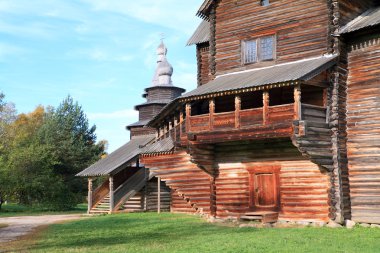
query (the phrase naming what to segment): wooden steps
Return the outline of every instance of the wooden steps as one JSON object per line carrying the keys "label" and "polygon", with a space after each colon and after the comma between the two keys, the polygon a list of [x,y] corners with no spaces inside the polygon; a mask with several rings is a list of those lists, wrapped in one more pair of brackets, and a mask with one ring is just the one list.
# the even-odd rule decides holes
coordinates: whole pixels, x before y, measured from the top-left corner
{"label": "wooden steps", "polygon": [[104,198],[90,210],[90,214],[108,214],[110,210],[110,198],[108,193],[105,198]]}
{"label": "wooden steps", "polygon": [[259,211],[255,212],[249,212],[240,217],[240,220],[247,221],[257,221],[263,223],[273,223],[277,221],[278,219],[278,212],[264,211]]}

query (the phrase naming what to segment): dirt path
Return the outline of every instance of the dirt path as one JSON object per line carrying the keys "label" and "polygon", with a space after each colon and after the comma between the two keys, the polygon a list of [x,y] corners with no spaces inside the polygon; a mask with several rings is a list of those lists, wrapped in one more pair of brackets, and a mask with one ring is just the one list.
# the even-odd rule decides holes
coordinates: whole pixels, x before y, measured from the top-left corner
{"label": "dirt path", "polygon": [[77,214],[71,215],[53,215],[31,216],[9,217],[4,218],[0,218],[0,224],[7,224],[8,226],[4,228],[0,228],[0,243],[10,242],[15,240],[19,237],[24,236],[28,234],[33,232],[37,227],[70,220],[74,220],[78,219],[83,218],[83,215]]}

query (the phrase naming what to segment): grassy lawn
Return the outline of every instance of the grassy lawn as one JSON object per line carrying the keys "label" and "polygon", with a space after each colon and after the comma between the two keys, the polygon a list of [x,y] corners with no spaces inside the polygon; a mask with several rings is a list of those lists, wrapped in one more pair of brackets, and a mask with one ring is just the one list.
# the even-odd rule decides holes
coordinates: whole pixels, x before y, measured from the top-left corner
{"label": "grassy lawn", "polygon": [[10,204],[3,205],[1,210],[0,211],[0,217],[24,216],[44,215],[49,214],[67,214],[86,213],[87,211],[87,204],[80,204],[75,208],[73,210],[58,212],[50,211],[45,209],[39,208],[31,208],[26,206],[10,203],[12,204]]}
{"label": "grassy lawn", "polygon": [[139,213],[135,214],[124,214],[96,217],[63,224],[53,225],[41,233],[37,240],[27,246],[28,252],[161,252],[203,252],[303,252],[380,252],[380,229],[368,228],[354,228],[353,230],[320,228],[286,229],[265,229],[228,227],[207,223],[203,220],[195,216],[179,215],[165,213],[160,215],[152,213]]}

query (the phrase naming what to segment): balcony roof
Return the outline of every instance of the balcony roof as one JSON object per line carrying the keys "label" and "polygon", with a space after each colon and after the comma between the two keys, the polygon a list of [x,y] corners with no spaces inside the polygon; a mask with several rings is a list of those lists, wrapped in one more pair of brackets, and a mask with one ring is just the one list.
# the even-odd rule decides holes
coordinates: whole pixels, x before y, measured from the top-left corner
{"label": "balcony roof", "polygon": [[348,33],[357,31],[366,28],[372,27],[380,24],[380,7],[376,7],[378,8],[372,8],[362,14],[350,22],[345,26],[341,29],[340,33],[342,34],[346,34]]}
{"label": "balcony roof", "polygon": [[231,73],[219,76],[205,85],[200,86],[196,89],[182,95],[180,99],[198,98],[201,96],[230,91],[236,91],[249,88],[257,87],[274,84],[278,84],[295,81],[307,81],[318,75],[335,64],[336,55],[326,55],[315,58],[311,58],[293,62],[275,65],[268,67],[260,68],[244,71]]}

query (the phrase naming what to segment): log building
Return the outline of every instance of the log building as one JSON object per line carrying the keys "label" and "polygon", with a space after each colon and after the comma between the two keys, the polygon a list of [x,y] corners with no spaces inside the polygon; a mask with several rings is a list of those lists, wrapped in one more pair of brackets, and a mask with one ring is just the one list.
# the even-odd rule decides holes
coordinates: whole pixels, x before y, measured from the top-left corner
{"label": "log building", "polygon": [[[198,88],[180,96],[183,90],[171,88],[171,97],[159,104],[160,110],[151,109],[149,117],[141,117],[139,122],[130,126],[133,142],[140,139],[139,148],[121,150],[120,159],[124,161],[133,154],[136,161],[133,168],[141,167],[145,170],[144,185],[154,176],[164,183],[171,212],[200,213],[210,217],[252,220],[264,222],[286,221],[323,222],[352,220],[358,222],[380,224],[380,99],[380,6],[375,0],[264,0],[205,0],[196,14],[204,20],[187,43],[195,46],[198,65]],[[104,196],[115,195],[110,179]],[[90,172],[102,167],[102,160],[84,171]],[[95,193],[89,188],[90,210],[95,204],[91,197]],[[124,173],[135,175],[129,167]],[[111,153],[108,163],[114,162]],[[95,175],[81,172],[81,176]],[[112,200],[109,210],[114,211]],[[148,98],[148,108],[153,108]],[[134,179],[129,184],[138,184]],[[129,197],[121,197],[125,202]]]}

